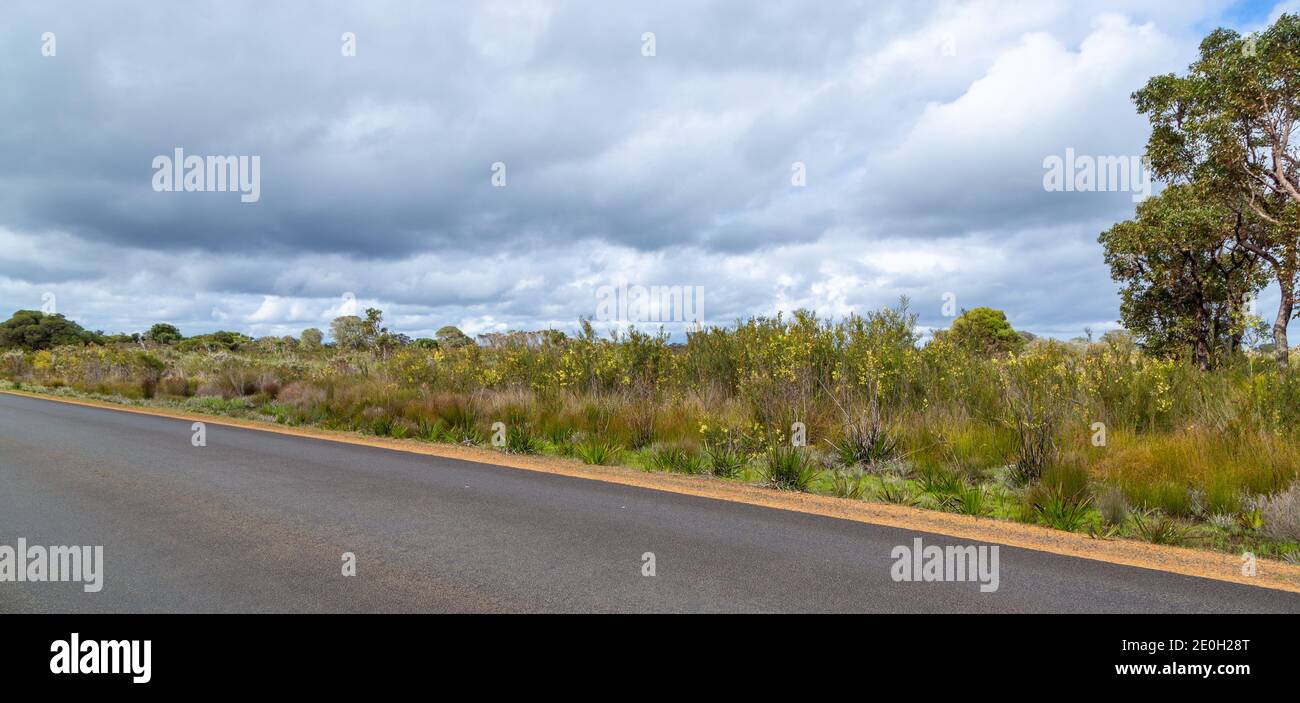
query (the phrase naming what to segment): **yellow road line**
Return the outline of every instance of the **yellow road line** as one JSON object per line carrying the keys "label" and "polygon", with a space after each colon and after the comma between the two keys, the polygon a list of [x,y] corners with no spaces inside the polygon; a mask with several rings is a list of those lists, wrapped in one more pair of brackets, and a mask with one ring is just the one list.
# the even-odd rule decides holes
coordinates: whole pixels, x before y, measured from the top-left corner
{"label": "yellow road line", "polygon": [[1124,539],[1104,540],[1038,526],[894,505],[783,491],[707,477],[642,472],[628,467],[593,466],[557,457],[511,455],[484,448],[375,437],[353,433],[277,425],[273,423],[169,409],[134,407],[108,402],[65,398],[22,391],[0,391],[8,394],[76,405],[220,425],[475,462],[511,468],[587,479],[937,534],[1116,564],[1300,593],[1300,566],[1259,558],[1254,576],[1242,575],[1242,558],[1233,554],[1161,545]]}

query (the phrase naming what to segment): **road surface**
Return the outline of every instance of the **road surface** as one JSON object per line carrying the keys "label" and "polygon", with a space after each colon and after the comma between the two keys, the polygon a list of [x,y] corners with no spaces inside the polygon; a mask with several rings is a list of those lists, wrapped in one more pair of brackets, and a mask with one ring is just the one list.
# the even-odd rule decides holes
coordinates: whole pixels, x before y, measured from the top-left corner
{"label": "road surface", "polygon": [[[957,545],[955,538],[584,479],[209,424],[205,447],[192,447],[190,422],[0,394],[0,545],[104,545],[103,591],[86,594],[80,584],[0,582],[0,612],[727,612],[742,611],[967,612],[1300,612],[1300,595],[1003,546],[998,591],[983,594],[974,582],[894,582],[891,551],[921,535],[927,545]],[[343,553],[355,554],[356,576],[342,575]],[[655,576],[643,576],[643,554],[654,553]]]}

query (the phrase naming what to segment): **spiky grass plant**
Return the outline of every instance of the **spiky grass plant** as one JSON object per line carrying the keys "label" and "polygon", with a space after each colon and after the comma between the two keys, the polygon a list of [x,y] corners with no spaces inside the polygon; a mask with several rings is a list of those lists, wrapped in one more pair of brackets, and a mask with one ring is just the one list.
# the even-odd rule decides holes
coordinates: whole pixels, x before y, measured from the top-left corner
{"label": "spiky grass plant", "polygon": [[541,440],[533,436],[527,427],[523,425],[512,425],[506,432],[504,449],[507,453],[516,454],[537,454],[541,452],[544,446]]}
{"label": "spiky grass plant", "polygon": [[820,467],[810,454],[803,448],[784,445],[779,445],[769,449],[764,456],[761,466],[762,475],[769,485],[782,490],[807,491],[821,472]]}
{"label": "spiky grass plant", "polygon": [[848,468],[856,466],[871,467],[894,459],[899,454],[899,438],[877,415],[846,425],[844,438],[837,442],[828,440],[840,467]]}
{"label": "spiky grass plant", "polygon": [[689,474],[697,474],[706,472],[705,460],[689,447],[673,443],[658,443],[650,446],[646,455],[646,465],[648,469],[666,472]]}
{"label": "spiky grass plant", "polygon": [[882,502],[911,507],[917,506],[921,503],[904,480],[893,477],[884,479],[875,491],[875,497]]}
{"label": "spiky grass plant", "polygon": [[1190,536],[1190,532],[1186,527],[1170,516],[1150,510],[1133,513],[1132,520],[1135,533],[1141,538],[1154,544],[1165,545],[1180,545],[1185,543]]}
{"label": "spiky grass plant", "polygon": [[743,454],[735,449],[728,446],[714,446],[705,448],[705,464],[709,472],[713,475],[720,478],[735,478],[741,474],[747,462]]}
{"label": "spiky grass plant", "polygon": [[831,476],[831,493],[837,497],[860,500],[868,489],[867,475],[860,470],[833,470]]}
{"label": "spiky grass plant", "polygon": [[615,463],[624,451],[622,446],[610,441],[594,439],[590,439],[574,444],[574,452],[584,463],[592,465],[607,465]]}
{"label": "spiky grass plant", "polygon": [[948,499],[947,505],[949,509],[964,515],[979,517],[985,516],[991,512],[988,490],[986,486],[961,482]]}
{"label": "spiky grass plant", "polygon": [[1072,532],[1077,531],[1086,524],[1092,501],[1092,496],[1085,496],[1080,499],[1078,496],[1065,495],[1055,491],[1049,491],[1035,499],[1032,505],[1037,522],[1053,528]]}

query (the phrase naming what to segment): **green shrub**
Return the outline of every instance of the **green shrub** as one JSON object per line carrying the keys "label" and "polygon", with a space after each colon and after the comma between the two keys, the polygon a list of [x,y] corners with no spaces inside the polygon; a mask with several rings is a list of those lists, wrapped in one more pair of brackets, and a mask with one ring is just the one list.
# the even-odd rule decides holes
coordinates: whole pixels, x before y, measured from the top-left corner
{"label": "green shrub", "polygon": [[807,451],[802,448],[782,445],[769,448],[762,463],[762,472],[765,480],[774,487],[784,490],[807,491],[821,471]]}
{"label": "green shrub", "polygon": [[588,440],[576,444],[574,450],[577,456],[584,462],[591,465],[607,465],[616,462],[623,451],[622,446],[611,442],[596,440]]}
{"label": "green shrub", "polygon": [[747,462],[742,453],[728,446],[715,446],[705,448],[706,465],[710,474],[722,478],[735,478],[741,474]]}
{"label": "green shrub", "polygon": [[981,485],[974,485],[962,482],[956,489],[949,498],[947,502],[947,507],[961,514],[978,517],[985,516],[991,512],[991,506],[989,505],[987,488]]}
{"label": "green shrub", "polygon": [[657,443],[648,448],[646,460],[648,468],[660,471],[688,474],[697,474],[706,472],[706,464],[703,458],[686,446],[670,443]]}
{"label": "green shrub", "polygon": [[831,475],[831,493],[837,497],[858,500],[862,498],[868,487],[866,474],[859,470],[834,470]]}
{"label": "green shrub", "polygon": [[919,471],[918,478],[921,492],[932,497],[937,503],[941,504],[949,497],[956,493],[962,485],[962,479],[954,472],[945,468],[935,468]]}
{"label": "green shrub", "polygon": [[887,478],[876,488],[875,497],[882,502],[913,507],[919,505],[919,501],[905,481],[894,478]]}
{"label": "green shrub", "polygon": [[1179,545],[1184,543],[1188,538],[1190,534],[1189,530],[1170,516],[1149,510],[1133,514],[1132,520],[1136,534],[1144,540],[1161,545]]}
{"label": "green shrub", "polygon": [[895,458],[899,450],[899,439],[896,433],[886,425],[878,413],[872,413],[846,426],[843,439],[839,442],[830,442],[839,465],[845,468],[851,468],[857,466],[872,467]]}
{"label": "green shrub", "polygon": [[527,427],[519,424],[511,424],[506,432],[504,449],[507,453],[528,455],[541,453],[543,447],[542,441],[532,436]]}
{"label": "green shrub", "polygon": [[1050,527],[1066,531],[1077,531],[1085,525],[1092,499],[1091,495],[1081,497],[1063,494],[1050,490],[1046,490],[1036,494],[1032,499],[1031,505],[1036,522]]}

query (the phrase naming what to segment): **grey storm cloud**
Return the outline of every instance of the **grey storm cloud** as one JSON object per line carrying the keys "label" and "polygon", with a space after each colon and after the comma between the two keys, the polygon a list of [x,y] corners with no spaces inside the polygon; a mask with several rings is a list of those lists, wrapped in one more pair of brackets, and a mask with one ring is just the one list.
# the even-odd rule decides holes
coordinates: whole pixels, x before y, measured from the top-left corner
{"label": "grey storm cloud", "polygon": [[[0,9],[0,298],[14,307],[35,307],[43,290],[58,292],[66,313],[94,327],[134,329],[166,317],[191,332],[224,327],[277,335],[327,323],[344,292],[381,306],[410,333],[426,333],[450,321],[472,331],[568,324],[592,312],[592,287],[617,281],[706,285],[710,323],[804,305],[837,315],[911,297],[924,325],[940,325],[938,296],[955,290],[964,304],[1003,306],[1016,324],[1055,334],[1113,322],[1118,305],[1094,238],[1102,228],[1133,213],[1129,193],[1048,193],[1042,189],[1043,157],[1071,148],[1091,154],[1139,154],[1147,133],[1127,97],[1150,76],[1185,66],[1206,26],[1217,24],[1227,2],[1073,3],[1057,0],[1015,6],[997,2],[600,2],[114,3],[19,0]],[[236,193],[154,192],[152,160],[180,148],[190,155],[259,155],[260,201],[242,204]],[[507,187],[491,186],[493,163],[506,164]],[[40,54],[44,32],[57,36],[57,56]],[[356,57],[340,52],[345,31],[356,35]],[[795,163],[807,169],[807,187],[790,182]],[[654,33],[655,56],[642,55],[646,32]]]}

